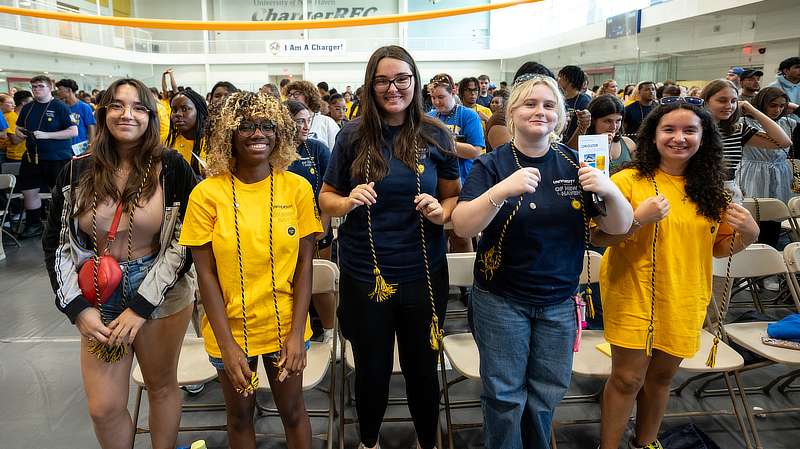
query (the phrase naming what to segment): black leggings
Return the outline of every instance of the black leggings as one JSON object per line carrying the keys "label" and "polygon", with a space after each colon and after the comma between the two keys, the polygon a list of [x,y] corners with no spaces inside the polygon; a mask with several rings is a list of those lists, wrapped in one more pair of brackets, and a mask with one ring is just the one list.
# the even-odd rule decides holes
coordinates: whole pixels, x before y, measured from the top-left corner
{"label": "black leggings", "polygon": [[[338,313],[343,334],[352,344],[356,368],[355,385],[356,407],[360,426],[361,442],[370,448],[377,443],[380,426],[387,407],[390,381],[393,364],[393,352],[395,333],[397,337],[400,362],[405,380],[409,409],[421,447],[425,449],[434,448],[438,424],[439,386],[437,370],[438,352],[431,348],[429,337],[432,314],[430,299],[426,278],[397,285],[395,294],[379,304],[368,296],[374,289],[374,282],[364,283],[343,273],[340,282],[340,292],[341,302]],[[439,325],[443,326],[449,287],[447,265],[431,274],[431,278]]]}

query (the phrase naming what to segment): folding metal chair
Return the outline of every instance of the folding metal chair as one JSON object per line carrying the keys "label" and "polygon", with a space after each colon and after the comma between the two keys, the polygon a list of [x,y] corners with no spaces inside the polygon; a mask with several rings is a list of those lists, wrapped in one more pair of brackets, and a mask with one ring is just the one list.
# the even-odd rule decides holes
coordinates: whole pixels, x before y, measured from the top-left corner
{"label": "folding metal chair", "polygon": [[[327,441],[327,449],[333,449],[333,433],[336,410],[334,398],[336,362],[334,349],[325,342],[311,342],[307,355],[307,365],[303,372],[303,391],[315,389],[324,393],[328,398],[328,409],[308,410],[309,417],[327,417],[327,432],[323,434],[313,434],[313,438]],[[336,293],[338,302],[339,271],[337,266],[330,261],[319,259],[313,259],[313,277],[312,294],[325,293]],[[260,381],[257,392],[270,392],[271,390],[266,371],[263,363],[259,363],[258,370]],[[257,408],[260,415],[265,416],[274,416],[279,412],[275,409],[264,407],[257,401]],[[330,372],[330,383],[328,388],[319,386],[327,372]],[[270,434],[256,433],[260,436],[284,437],[284,434]],[[334,334],[338,333],[338,320],[334,321]]]}

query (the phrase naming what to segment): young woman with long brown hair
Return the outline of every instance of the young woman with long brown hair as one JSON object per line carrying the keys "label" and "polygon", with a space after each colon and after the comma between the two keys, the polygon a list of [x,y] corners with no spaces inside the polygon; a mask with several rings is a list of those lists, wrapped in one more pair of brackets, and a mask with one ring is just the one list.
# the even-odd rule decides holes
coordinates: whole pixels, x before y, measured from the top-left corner
{"label": "young woman with long brown hair", "polygon": [[[133,425],[127,408],[131,369],[134,352],[142,370],[150,406],[149,420],[153,447],[170,448],[175,446],[181,413],[181,396],[177,381],[177,366],[180,349],[190,318],[196,283],[190,254],[178,241],[189,195],[196,182],[190,167],[177,152],[165,149],[161,143],[157,108],[154,97],[145,85],[134,79],[121,79],[114,82],[102,97],[97,112],[97,127],[90,154],[76,158],[62,170],[53,193],[43,244],[46,264],[56,296],[56,305],[76,326],[81,335],[81,367],[89,409],[98,441],[103,448],[122,448],[131,446]],[[88,291],[79,287],[79,270],[103,253],[103,247],[119,264],[124,276],[108,299],[100,305],[92,304],[99,287],[96,273],[93,287]],[[110,232],[117,232],[117,239],[109,239]]]}

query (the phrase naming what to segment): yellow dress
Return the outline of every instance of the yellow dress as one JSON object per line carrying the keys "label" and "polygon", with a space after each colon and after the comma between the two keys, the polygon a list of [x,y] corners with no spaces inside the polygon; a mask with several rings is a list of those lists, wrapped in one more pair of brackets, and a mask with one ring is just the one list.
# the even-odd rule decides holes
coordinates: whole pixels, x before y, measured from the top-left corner
{"label": "yellow dress", "polygon": [[[713,245],[731,235],[734,231],[725,223],[724,214],[721,222],[713,222],[699,214],[694,203],[689,200],[684,201],[684,177],[670,176],[656,169],[655,175],[658,191],[669,199],[670,210],[668,216],[659,222],[655,259],[654,348],[676,357],[692,358],[700,347],[700,332],[711,295]],[[633,349],[645,349],[652,304],[653,244],[655,224],[647,224],[624,242],[608,248],[603,258],[600,271],[600,287],[603,305],[605,337],[608,342],[619,347]],[[656,196],[653,181],[647,178],[637,179],[635,169],[626,169],[615,174],[611,178],[635,210],[645,199]]]}
{"label": "yellow dress", "polygon": [[[269,217],[270,213],[270,177],[254,184],[245,184],[234,178],[237,202],[240,206],[237,215],[241,244],[244,279],[248,356],[260,355],[279,351],[278,326],[275,312],[270,265]],[[218,278],[232,334],[244,350],[243,311],[232,193],[230,174],[224,174],[205,179],[192,190],[179,244],[186,246],[201,246],[211,241],[216,262]],[[286,171],[281,173],[274,172],[273,235],[274,272],[282,338],[286,338],[293,323],[293,279],[298,259],[300,238],[323,231],[316,213],[314,195],[310,184],[299,175]],[[204,317],[201,327],[206,350],[212,357],[222,357],[208,317]],[[313,335],[306,315],[304,337],[307,341]]]}

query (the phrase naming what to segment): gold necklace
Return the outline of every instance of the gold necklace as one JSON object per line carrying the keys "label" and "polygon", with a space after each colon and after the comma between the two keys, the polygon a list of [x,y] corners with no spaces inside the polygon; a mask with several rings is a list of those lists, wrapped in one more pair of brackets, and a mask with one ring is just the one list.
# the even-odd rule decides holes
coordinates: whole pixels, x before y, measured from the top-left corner
{"label": "gold necklace", "polygon": [[672,180],[668,174],[662,170],[659,169],[672,186],[678,191],[683,193],[683,195],[681,199],[681,201],[685,204],[686,201],[688,197],[686,193],[685,192],[685,186],[683,190],[679,188],[678,187]]}

